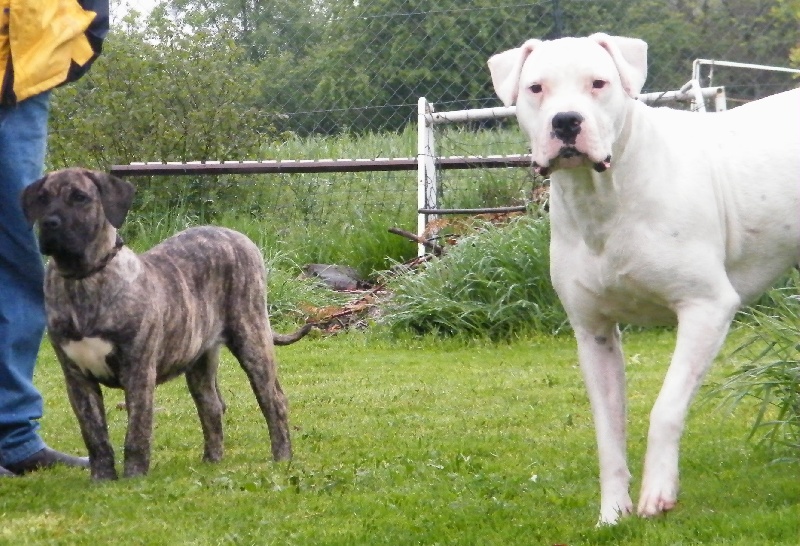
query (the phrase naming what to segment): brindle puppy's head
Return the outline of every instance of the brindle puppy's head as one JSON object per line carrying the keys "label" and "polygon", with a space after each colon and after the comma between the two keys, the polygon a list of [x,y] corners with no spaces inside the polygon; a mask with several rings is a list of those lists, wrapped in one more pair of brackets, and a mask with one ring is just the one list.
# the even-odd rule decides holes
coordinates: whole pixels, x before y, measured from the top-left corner
{"label": "brindle puppy's head", "polygon": [[113,247],[116,241],[116,229],[122,225],[132,202],[134,189],[130,183],[105,173],[78,168],[70,168],[48,174],[25,189],[22,194],[22,208],[30,224],[37,223],[39,228],[39,244],[41,252],[53,258],[59,270],[63,272],[78,273],[89,268]]}

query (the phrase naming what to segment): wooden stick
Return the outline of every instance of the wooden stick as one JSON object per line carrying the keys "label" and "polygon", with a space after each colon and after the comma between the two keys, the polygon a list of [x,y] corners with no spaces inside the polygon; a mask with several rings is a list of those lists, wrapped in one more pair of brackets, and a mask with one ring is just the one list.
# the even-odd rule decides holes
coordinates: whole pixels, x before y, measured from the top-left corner
{"label": "wooden stick", "polygon": [[420,237],[413,233],[396,227],[391,227],[387,230],[391,233],[401,236],[424,246],[433,252],[437,256],[441,256],[444,252],[444,248],[441,246],[433,242]]}

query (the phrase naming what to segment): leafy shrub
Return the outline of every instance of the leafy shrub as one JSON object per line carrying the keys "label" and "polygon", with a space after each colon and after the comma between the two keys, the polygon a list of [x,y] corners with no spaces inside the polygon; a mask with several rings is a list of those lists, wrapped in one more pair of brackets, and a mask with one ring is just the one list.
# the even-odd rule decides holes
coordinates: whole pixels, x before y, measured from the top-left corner
{"label": "leafy shrub", "polygon": [[383,321],[394,330],[409,330],[422,334],[459,335],[505,339],[526,331],[557,333],[566,327],[566,316],[551,284],[549,274],[549,218],[543,214],[517,217],[505,226],[481,225],[474,234],[464,238],[440,259],[425,264],[420,271],[407,272],[389,283],[392,295],[385,308]]}
{"label": "leafy shrub", "polygon": [[[227,31],[187,33],[180,23],[157,9],[145,25],[133,17],[116,27],[104,46],[104,53],[85,77],[75,83],[60,89],[54,94],[50,124],[49,169],[77,165],[105,169],[114,164],[149,161],[239,160],[256,158],[264,142],[278,138],[273,123],[276,116],[257,108],[259,80],[264,76],[246,61],[244,50],[237,46]],[[183,177],[178,188],[165,177],[151,177],[138,180],[138,203],[143,207],[184,205],[205,216],[225,204],[242,198],[238,185],[228,177]]]}

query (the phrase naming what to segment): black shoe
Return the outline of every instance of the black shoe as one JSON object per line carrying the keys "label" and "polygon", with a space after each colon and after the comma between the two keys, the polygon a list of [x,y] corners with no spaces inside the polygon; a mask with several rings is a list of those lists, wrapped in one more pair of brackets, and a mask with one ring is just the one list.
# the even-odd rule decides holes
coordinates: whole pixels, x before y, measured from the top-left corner
{"label": "black shoe", "polygon": [[72,467],[89,468],[89,459],[85,457],[75,457],[59,452],[48,447],[44,448],[25,459],[16,463],[10,464],[6,464],[6,469],[15,475],[20,475],[61,464]]}
{"label": "black shoe", "polygon": [[0,467],[0,478],[5,477],[12,477],[16,476],[16,475],[5,468],[1,466]]}

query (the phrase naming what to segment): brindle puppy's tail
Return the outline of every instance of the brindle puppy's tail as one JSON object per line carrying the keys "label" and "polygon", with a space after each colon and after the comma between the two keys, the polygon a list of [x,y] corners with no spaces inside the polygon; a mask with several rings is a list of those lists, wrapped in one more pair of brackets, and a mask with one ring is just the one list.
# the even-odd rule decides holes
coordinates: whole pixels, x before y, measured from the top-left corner
{"label": "brindle puppy's tail", "polygon": [[312,328],[312,324],[305,324],[298,330],[290,334],[280,334],[273,331],[273,341],[276,346],[282,346],[289,345],[301,339],[307,335]]}

